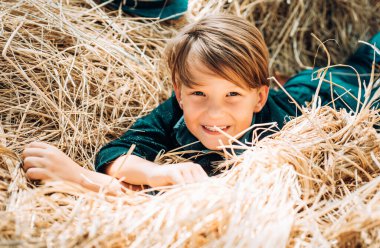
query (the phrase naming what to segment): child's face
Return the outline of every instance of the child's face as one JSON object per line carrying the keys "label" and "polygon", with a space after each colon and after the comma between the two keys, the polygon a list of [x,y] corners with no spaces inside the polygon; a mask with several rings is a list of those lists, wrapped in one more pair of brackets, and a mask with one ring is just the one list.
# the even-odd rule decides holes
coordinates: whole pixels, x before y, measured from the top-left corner
{"label": "child's face", "polygon": [[[268,93],[268,87],[264,86],[254,89],[246,87],[242,88],[231,82],[221,77],[202,67],[194,65],[189,68],[194,81],[198,84],[191,88],[184,85],[175,88],[176,95],[184,114],[185,123],[190,132],[207,148],[213,150],[217,150],[221,140],[223,144],[228,144],[229,138],[215,130],[214,126],[218,127],[231,136],[235,136],[250,127],[254,113],[260,111],[264,105],[266,101]],[[242,134],[235,138],[241,138]]]}

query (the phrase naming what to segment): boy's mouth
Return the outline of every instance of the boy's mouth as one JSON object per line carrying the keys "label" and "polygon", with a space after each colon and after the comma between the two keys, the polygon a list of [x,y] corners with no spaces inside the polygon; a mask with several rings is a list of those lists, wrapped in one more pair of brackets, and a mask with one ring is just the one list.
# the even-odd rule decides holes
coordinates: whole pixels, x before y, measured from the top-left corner
{"label": "boy's mouth", "polygon": [[207,133],[212,134],[219,134],[221,133],[217,130],[221,129],[224,133],[225,132],[229,129],[230,126],[212,126],[202,125],[203,130]]}

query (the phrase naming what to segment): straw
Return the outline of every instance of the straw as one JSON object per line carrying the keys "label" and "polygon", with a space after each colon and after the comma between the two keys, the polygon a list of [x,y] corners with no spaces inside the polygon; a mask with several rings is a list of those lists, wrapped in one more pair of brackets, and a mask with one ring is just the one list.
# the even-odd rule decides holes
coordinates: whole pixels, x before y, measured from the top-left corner
{"label": "straw", "polygon": [[[118,10],[112,11],[91,0],[46,1],[38,0],[0,1],[0,45],[1,49],[0,106],[0,246],[41,247],[240,247],[316,247],[379,246],[380,206],[380,138],[375,128],[380,120],[379,111],[371,108],[377,103],[380,92],[374,88],[380,83],[378,69],[374,64],[370,82],[366,82],[364,102],[353,113],[319,105],[316,97],[311,108],[301,108],[303,115],[292,119],[277,133],[259,141],[259,134],[255,132],[253,142],[248,144],[228,144],[223,148],[234,147],[246,150],[241,156],[231,153],[227,161],[219,166],[223,173],[202,183],[154,188],[139,192],[127,190],[116,197],[90,191],[72,183],[60,181],[32,182],[26,179],[21,163],[20,154],[26,144],[38,139],[57,146],[83,167],[93,170],[94,156],[101,146],[128,130],[135,120],[147,114],[172,93],[171,82],[160,59],[167,39],[176,34],[181,26],[212,12],[227,12],[242,16],[256,24],[263,32],[271,54],[271,71],[286,75],[314,65],[331,67],[341,63],[353,51],[358,40],[365,40],[377,31],[380,5],[377,1],[230,1],[190,1],[188,14],[177,22],[128,16]],[[184,161],[178,149],[158,156],[156,162],[171,163]],[[322,41],[331,58],[331,65],[322,50],[314,57],[321,43],[311,37],[311,32]],[[255,128],[276,130],[275,123]],[[156,197],[145,193],[157,190],[161,191]],[[319,83],[335,84],[321,77]]]}

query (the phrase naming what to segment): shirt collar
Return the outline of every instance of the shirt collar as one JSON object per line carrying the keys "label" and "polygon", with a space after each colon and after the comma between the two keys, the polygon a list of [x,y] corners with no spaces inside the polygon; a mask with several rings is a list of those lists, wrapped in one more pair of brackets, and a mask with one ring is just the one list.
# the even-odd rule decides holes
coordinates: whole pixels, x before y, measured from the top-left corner
{"label": "shirt collar", "polygon": [[[183,146],[185,151],[186,150],[193,150],[206,152],[210,152],[212,150],[207,149],[188,129],[185,122],[184,117],[183,115],[175,125],[173,129],[174,129],[175,136],[176,140],[181,147]],[[253,130],[252,129],[248,131],[238,140],[241,142],[245,144],[252,141],[252,134]],[[254,125],[256,120],[256,115],[253,115],[251,125]]]}

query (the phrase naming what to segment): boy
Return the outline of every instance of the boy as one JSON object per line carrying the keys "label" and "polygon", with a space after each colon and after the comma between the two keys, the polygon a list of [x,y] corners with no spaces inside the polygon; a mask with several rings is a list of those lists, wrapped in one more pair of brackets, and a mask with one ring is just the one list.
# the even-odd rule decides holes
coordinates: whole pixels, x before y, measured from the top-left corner
{"label": "boy", "polygon": [[[217,173],[212,166],[212,162],[222,160],[219,144],[228,144],[228,138],[222,132],[234,137],[243,143],[252,141],[252,130],[244,133],[251,125],[276,121],[280,129],[288,117],[298,115],[296,106],[284,91],[269,90],[268,71],[268,52],[261,33],[250,23],[238,17],[227,15],[212,15],[186,27],[167,47],[166,56],[169,68],[171,72],[175,95],[159,106],[149,115],[138,120],[124,135],[104,146],[97,155],[95,165],[97,172],[86,170],[78,165],[58,149],[45,143],[35,142],[28,145],[23,152],[25,170],[28,177],[32,179],[45,179],[52,173],[63,179],[78,183],[97,192],[101,186],[109,185],[113,176],[129,185],[148,185],[152,187],[201,181]],[[323,104],[330,104],[338,108],[356,109],[359,88],[356,76],[349,67],[336,67],[329,69],[325,79],[340,84],[336,86],[323,82],[319,94]],[[289,80],[285,87],[288,92],[299,104],[304,105],[312,100],[318,86],[318,80],[311,80],[312,70],[306,70]],[[153,161],[159,152],[166,151],[184,146],[183,151],[199,151],[189,155],[193,162],[157,166]],[[360,72],[368,75],[362,78],[368,83],[374,51],[369,46],[362,46],[347,63]],[[122,188],[119,182],[113,180],[110,191]],[[370,42],[380,44],[380,33]],[[131,155],[126,155],[133,145],[136,145]],[[379,56],[375,61],[379,65]],[[269,133],[264,132],[261,137]]]}

